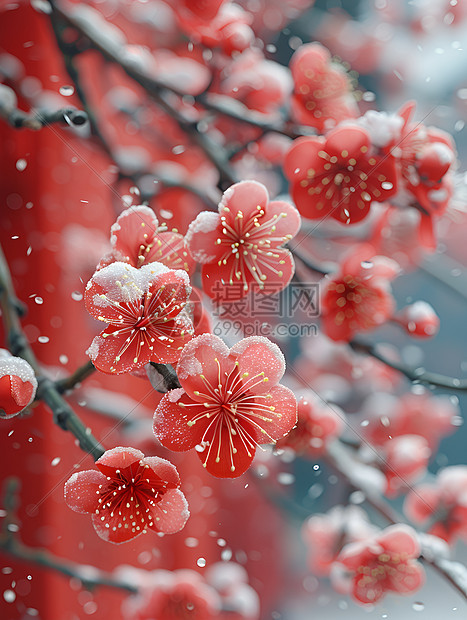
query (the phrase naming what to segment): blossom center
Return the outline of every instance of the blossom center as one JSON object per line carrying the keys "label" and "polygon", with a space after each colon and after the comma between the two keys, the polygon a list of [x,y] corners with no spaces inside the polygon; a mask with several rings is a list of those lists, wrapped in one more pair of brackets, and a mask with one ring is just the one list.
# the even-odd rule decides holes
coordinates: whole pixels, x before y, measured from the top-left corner
{"label": "blossom center", "polygon": [[124,471],[118,470],[111,476],[107,476],[108,484],[101,484],[97,490],[98,500],[98,506],[95,511],[104,523],[106,528],[110,528],[114,531],[120,528],[131,529],[134,533],[144,530],[148,527],[154,526],[154,519],[159,520],[153,513],[153,509],[161,500],[166,490],[166,484],[155,476],[148,465],[140,465],[136,471],[131,466]]}

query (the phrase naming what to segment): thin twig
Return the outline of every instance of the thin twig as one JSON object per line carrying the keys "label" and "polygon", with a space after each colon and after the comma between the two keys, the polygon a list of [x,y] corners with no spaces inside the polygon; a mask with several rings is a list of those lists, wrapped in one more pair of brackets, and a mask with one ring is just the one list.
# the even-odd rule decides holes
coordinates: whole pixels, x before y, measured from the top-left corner
{"label": "thin twig", "polygon": [[212,111],[237,121],[244,123],[262,130],[263,134],[269,132],[277,133],[289,137],[293,139],[305,135],[316,135],[316,131],[310,127],[296,125],[288,121],[281,117],[273,118],[269,115],[251,110],[240,102],[228,96],[203,93],[194,97],[196,102],[201,104],[206,109]]}
{"label": "thin twig", "polygon": [[[349,465],[354,457],[340,441],[336,441],[329,444],[326,458],[332,465],[350,484],[364,493],[365,501],[390,524],[393,525],[405,522],[392,507],[387,503],[383,497],[370,487],[360,484],[360,480],[357,482],[353,473],[353,468]],[[466,601],[467,599],[467,569],[461,564],[442,557],[436,557],[432,554],[423,551],[423,544],[422,546],[422,553],[419,558],[423,562],[430,565],[434,569],[457,590]]]}
{"label": "thin twig", "polygon": [[36,111],[28,113],[16,108],[11,108],[0,103],[0,117],[4,118],[11,126],[17,129],[25,129],[38,130],[51,124],[58,123],[70,126],[80,126],[86,123],[88,119],[86,112],[70,107],[64,108],[54,111]]}
{"label": "thin twig", "polygon": [[10,477],[5,481],[4,488],[3,506],[6,512],[2,525],[2,531],[0,537],[0,548],[3,553],[10,555],[19,560],[45,567],[69,577],[79,579],[85,588],[91,589],[97,586],[105,586],[136,594],[139,590],[133,585],[114,578],[111,574],[100,570],[93,566],[88,566],[66,561],[59,558],[42,548],[32,548],[24,544],[17,535],[18,523],[16,512],[18,505],[18,492],[20,484],[18,478]]}
{"label": "thin twig", "polygon": [[401,362],[390,359],[378,350],[378,345],[374,345],[354,340],[349,343],[355,351],[368,354],[381,362],[405,375],[409,380],[413,382],[446,389],[450,391],[467,391],[467,379],[459,379],[437,373],[427,371],[423,368],[413,368]]}
{"label": "thin twig", "polygon": [[0,245],[0,304],[7,342],[9,348],[13,355],[21,357],[29,363],[35,372],[38,382],[37,399],[43,400],[53,413],[55,423],[63,429],[72,433],[78,441],[81,448],[93,456],[96,461],[104,453],[104,449],[98,441],[86,427],[67,402],[63,398],[52,381],[42,374],[39,364],[22,329],[20,320],[16,310],[16,304],[11,300],[16,300],[16,295],[14,290],[8,265]]}
{"label": "thin twig", "polygon": [[55,386],[58,392],[62,394],[68,391],[72,390],[88,377],[95,372],[95,368],[91,361],[88,361],[81,366],[73,373],[69,376],[63,379],[61,379],[55,382]]}
{"label": "thin twig", "polygon": [[120,45],[111,46],[106,38],[102,34],[98,24],[93,24],[86,20],[80,19],[78,11],[68,11],[52,3],[52,15],[54,19],[58,16],[66,23],[76,29],[79,33],[87,38],[95,49],[99,51],[106,59],[120,66],[128,76],[141,85],[163,110],[175,120],[183,132],[196,144],[200,147],[207,157],[216,167],[219,172],[221,184],[228,185],[235,183],[236,178],[224,149],[209,136],[199,130],[196,122],[189,119],[173,105],[168,98],[168,94],[184,95],[148,74],[125,56],[124,49]]}

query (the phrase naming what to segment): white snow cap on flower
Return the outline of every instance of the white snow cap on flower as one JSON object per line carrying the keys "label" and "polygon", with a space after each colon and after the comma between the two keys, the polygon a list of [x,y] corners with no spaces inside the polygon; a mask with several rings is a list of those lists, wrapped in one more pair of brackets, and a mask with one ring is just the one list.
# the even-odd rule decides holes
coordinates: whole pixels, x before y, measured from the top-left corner
{"label": "white snow cap on flower", "polygon": [[154,262],[137,269],[126,263],[120,262],[115,262],[96,272],[86,287],[90,288],[93,282],[103,287],[106,291],[105,296],[95,295],[94,300],[95,305],[105,307],[111,305],[113,301],[124,302],[129,302],[138,300],[148,289],[151,283],[157,275],[168,272],[169,268],[157,262]]}
{"label": "white snow cap on flower", "polygon": [[0,417],[5,418],[11,418],[19,413],[31,404],[35,397],[38,384],[33,369],[27,361],[19,357],[12,356],[8,351],[0,348],[0,380],[2,384],[0,406]]}
{"label": "white snow cap on flower", "polygon": [[37,382],[34,371],[28,362],[22,358],[13,356],[5,349],[0,349],[0,378],[1,378],[7,375],[17,376],[24,382],[30,382],[34,387],[34,392],[37,388]]}
{"label": "white snow cap on flower", "polygon": [[370,136],[371,141],[373,145],[380,148],[386,146],[399,137],[404,120],[396,114],[389,114],[385,112],[380,112],[373,110],[369,110],[360,118],[356,120],[357,124],[367,130]]}

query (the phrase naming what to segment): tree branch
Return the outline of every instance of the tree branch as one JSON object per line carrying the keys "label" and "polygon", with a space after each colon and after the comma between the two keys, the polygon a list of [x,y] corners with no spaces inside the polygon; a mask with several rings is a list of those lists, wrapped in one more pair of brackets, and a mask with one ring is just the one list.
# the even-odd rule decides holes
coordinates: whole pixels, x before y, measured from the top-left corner
{"label": "tree branch", "polygon": [[4,118],[11,126],[17,129],[25,129],[38,130],[48,125],[58,123],[70,126],[82,126],[88,119],[86,112],[70,107],[64,108],[54,111],[36,111],[29,113],[23,111],[16,107],[11,108],[0,101],[0,117]]}
{"label": "tree branch", "polygon": [[88,361],[77,369],[77,370],[68,377],[62,379],[55,382],[55,387],[58,392],[62,394],[68,391],[72,390],[89,376],[95,372],[95,368],[91,361]]}
{"label": "tree branch", "polygon": [[151,367],[156,372],[148,371],[148,377],[154,389],[161,393],[165,393],[170,390],[180,388],[181,386],[176,373],[172,366],[169,364],[165,364],[150,362]]}
{"label": "tree branch", "polygon": [[378,345],[374,345],[360,342],[355,340],[348,343],[354,351],[370,355],[381,362],[405,375],[410,381],[446,389],[450,391],[467,391],[467,379],[459,379],[437,373],[427,371],[423,368],[413,368],[401,362],[390,359],[383,354],[378,349]]}
{"label": "tree branch", "polygon": [[18,506],[18,492],[20,484],[18,478],[10,477],[4,483],[4,499],[3,503],[6,513],[2,526],[2,532],[0,536],[0,549],[5,553],[25,562],[35,564],[55,571],[69,577],[79,579],[85,588],[91,589],[97,586],[104,586],[122,590],[132,593],[137,593],[138,589],[133,585],[117,580],[110,574],[100,570],[93,566],[88,566],[62,560],[44,549],[38,548],[32,548],[23,544],[16,533],[18,520],[16,514],[16,510]]}
{"label": "tree branch", "polygon": [[[352,464],[356,459],[343,444],[338,440],[328,444],[327,459],[331,464],[350,484],[364,493],[366,502],[391,525],[405,522],[395,510],[373,488],[366,485],[362,477],[356,478]],[[467,568],[462,564],[435,554],[432,548],[424,548],[422,536],[422,552],[419,558],[422,562],[428,564],[453,586],[463,598],[467,601]]]}
{"label": "tree branch", "polygon": [[221,183],[229,185],[236,182],[236,178],[224,149],[207,135],[198,130],[197,123],[185,117],[185,115],[173,106],[167,97],[168,94],[175,94],[182,97],[185,93],[180,92],[147,74],[124,54],[125,48],[110,41],[108,37],[103,37],[99,24],[95,24],[81,17],[78,9],[71,11],[66,10],[51,3],[53,20],[58,16],[67,24],[71,26],[88,39],[92,46],[97,50],[108,60],[120,66],[127,75],[143,87],[162,109],[173,118],[190,139],[202,149],[206,156],[215,166],[219,172],[221,179]]}
{"label": "tree branch", "polygon": [[96,461],[104,453],[104,449],[98,441],[84,425],[70,406],[62,397],[53,382],[42,374],[39,364],[22,329],[15,302],[16,298],[7,261],[0,246],[0,304],[5,331],[5,335],[8,346],[13,355],[21,357],[29,363],[35,372],[38,382],[37,398],[45,402],[53,414],[55,423],[63,429],[72,433],[78,441],[81,448],[92,455]]}

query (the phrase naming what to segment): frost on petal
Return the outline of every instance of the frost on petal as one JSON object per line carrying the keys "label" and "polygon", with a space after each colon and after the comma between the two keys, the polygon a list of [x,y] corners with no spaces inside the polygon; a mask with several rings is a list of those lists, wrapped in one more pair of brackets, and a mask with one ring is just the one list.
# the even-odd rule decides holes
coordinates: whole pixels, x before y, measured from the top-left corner
{"label": "frost on petal", "polygon": [[184,526],[190,515],[188,504],[184,495],[180,490],[174,489],[166,492],[161,500],[154,506],[152,511],[154,522],[152,529],[168,534],[175,533],[181,530]]}
{"label": "frost on petal", "polygon": [[218,359],[223,359],[227,358],[229,354],[229,350],[222,340],[217,336],[210,334],[204,334],[195,338],[185,346],[180,357],[177,369],[177,373],[185,389],[189,388],[193,383],[203,385],[202,374],[209,381],[213,380],[217,381],[219,368],[215,358],[216,354]]}
{"label": "frost on petal", "polygon": [[219,214],[214,212],[204,211],[199,214],[189,227],[185,238],[190,252],[194,259],[202,264],[211,262],[217,257],[217,240],[221,231],[221,223]]}
{"label": "frost on petal", "polygon": [[111,244],[113,248],[124,255],[135,267],[138,263],[138,258],[140,247],[150,244],[157,232],[158,224],[158,220],[156,215],[153,210],[148,207],[143,205],[130,207],[121,213],[116,222],[111,228]]}
{"label": "frost on petal", "polygon": [[385,147],[393,143],[400,138],[403,123],[403,119],[399,115],[393,114],[388,114],[384,112],[379,112],[375,110],[369,110],[360,118],[354,121],[366,130],[370,136],[371,141],[373,145],[379,148]]}
{"label": "frost on petal", "polygon": [[222,215],[231,213],[234,218],[239,210],[246,215],[250,215],[250,211],[255,212],[257,207],[266,207],[269,197],[266,187],[261,183],[254,181],[241,181],[228,188],[224,193],[219,206],[219,213]]}
{"label": "frost on petal", "polygon": [[165,459],[158,457],[146,457],[144,460],[145,465],[148,465],[153,471],[153,472],[172,487],[177,488],[180,484],[180,478],[177,470],[171,462]]}
{"label": "frost on petal", "polygon": [[278,383],[282,377],[285,371],[285,359],[283,354],[279,347],[268,339],[264,337],[256,336],[244,338],[244,339],[232,347],[230,355],[235,357],[239,365],[239,372],[243,378],[243,384],[245,388],[254,393],[258,393],[267,391]]}
{"label": "frost on petal", "polygon": [[12,356],[8,352],[0,357],[0,417],[11,417],[22,411],[26,407],[34,400],[38,384],[33,369],[24,359]]}
{"label": "frost on petal", "polygon": [[0,377],[7,375],[15,375],[23,382],[29,382],[37,387],[37,382],[35,376],[34,371],[28,362],[22,358],[9,355],[10,356],[3,356],[0,360]]}
{"label": "frost on petal", "polygon": [[144,458],[144,455],[141,451],[134,448],[124,447],[115,447],[115,448],[108,450],[96,461],[96,465],[100,468],[102,466],[118,469],[121,468],[128,467]]}
{"label": "frost on petal", "polygon": [[200,412],[204,413],[204,408],[202,404],[198,407],[186,407],[192,404],[191,400],[186,396],[183,389],[175,389],[164,395],[155,411],[153,427],[154,433],[158,440],[166,447],[175,451],[186,451],[195,447],[201,439],[202,432],[199,426],[189,424],[193,416]]}
{"label": "frost on petal", "polygon": [[95,470],[85,470],[87,471],[77,472],[72,475],[65,484],[64,491],[64,496],[66,504],[73,510],[80,513],[94,513],[98,503],[97,489],[107,482],[106,476],[100,472]]}
{"label": "frost on petal", "polygon": [[407,525],[403,524],[396,524],[385,529],[382,534],[378,537],[378,541],[387,551],[397,553],[404,551],[408,556],[416,558],[420,555],[420,544],[414,529]]}
{"label": "frost on petal", "polygon": [[91,315],[98,319],[102,316],[106,318],[118,318],[120,312],[118,304],[122,302],[133,303],[139,300],[146,291],[150,282],[159,271],[161,272],[167,269],[159,263],[155,263],[152,272],[139,270],[124,262],[115,262],[96,272],[86,286],[85,297],[86,308]]}
{"label": "frost on petal", "polygon": [[122,521],[122,517],[116,514],[111,514],[110,510],[106,510],[101,515],[93,514],[91,520],[97,535],[105,541],[115,544],[121,544],[132,540],[141,534],[142,534],[143,530],[142,526],[132,527],[130,521],[124,522]]}

